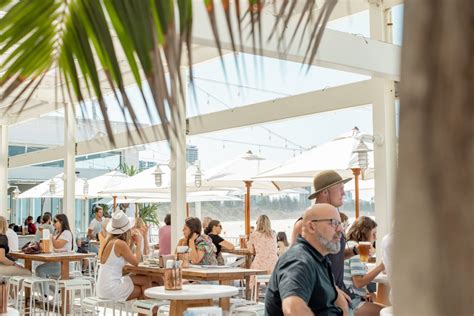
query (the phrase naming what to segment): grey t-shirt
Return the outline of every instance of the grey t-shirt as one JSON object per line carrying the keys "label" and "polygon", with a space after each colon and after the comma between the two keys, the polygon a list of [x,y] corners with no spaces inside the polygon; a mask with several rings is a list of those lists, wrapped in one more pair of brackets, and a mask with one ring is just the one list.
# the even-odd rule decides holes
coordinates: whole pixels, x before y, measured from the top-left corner
{"label": "grey t-shirt", "polygon": [[99,221],[95,218],[90,222],[89,229],[91,229],[92,230],[95,237],[99,234],[102,229],[102,218],[101,221]]}

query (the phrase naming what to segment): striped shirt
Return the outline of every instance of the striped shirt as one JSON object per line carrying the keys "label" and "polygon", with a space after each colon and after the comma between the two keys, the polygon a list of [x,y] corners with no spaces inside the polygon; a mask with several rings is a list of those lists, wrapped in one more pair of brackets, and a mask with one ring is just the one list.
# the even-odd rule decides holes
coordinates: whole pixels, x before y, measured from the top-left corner
{"label": "striped shirt", "polygon": [[[367,272],[367,267],[365,263],[360,261],[360,256],[356,255],[344,261],[344,273],[343,278],[345,286],[352,292],[357,296],[366,297],[368,293],[367,289],[365,286],[362,288],[356,288],[353,283],[352,278],[354,276],[364,276]],[[349,246],[352,247],[352,245]]]}

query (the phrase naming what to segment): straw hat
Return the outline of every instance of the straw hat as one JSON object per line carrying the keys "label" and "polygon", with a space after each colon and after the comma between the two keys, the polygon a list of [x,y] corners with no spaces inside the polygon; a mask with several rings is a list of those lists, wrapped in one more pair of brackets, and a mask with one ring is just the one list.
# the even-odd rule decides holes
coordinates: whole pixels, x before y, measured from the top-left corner
{"label": "straw hat", "polygon": [[125,213],[120,210],[113,213],[111,221],[107,224],[107,232],[112,234],[117,235],[124,233],[131,229],[131,224],[129,219]]}
{"label": "straw hat", "polygon": [[318,193],[335,185],[341,183],[346,183],[352,179],[350,178],[343,179],[336,171],[332,170],[327,170],[319,173],[315,176],[313,181],[314,183],[314,188],[315,192],[311,194],[308,198],[309,199],[314,199]]}

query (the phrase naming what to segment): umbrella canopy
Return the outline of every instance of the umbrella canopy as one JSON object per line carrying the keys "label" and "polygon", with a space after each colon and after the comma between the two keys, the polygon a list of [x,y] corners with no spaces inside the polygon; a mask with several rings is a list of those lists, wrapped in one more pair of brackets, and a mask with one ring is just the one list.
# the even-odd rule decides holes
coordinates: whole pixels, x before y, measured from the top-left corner
{"label": "umbrella canopy", "polygon": [[[103,195],[128,196],[126,197],[134,196],[149,197],[150,194],[165,193],[169,196],[170,190],[170,168],[166,165],[160,165],[159,167],[163,173],[161,176],[161,185],[158,187],[155,179],[156,167],[152,167],[124,180],[119,184],[100,191],[99,194]],[[195,182],[195,175],[198,171],[198,167],[194,165],[191,166],[186,169],[187,191],[191,192],[196,191],[206,191],[215,190],[214,188],[201,186],[202,187],[196,187]]]}
{"label": "umbrella canopy", "polygon": [[[107,188],[118,185],[127,179],[128,175],[118,171],[112,171],[107,173],[89,180],[79,179],[82,181],[76,181],[75,192],[76,198],[86,198],[107,197],[111,197],[111,194],[98,194],[102,191]],[[58,196],[62,197],[64,193],[62,186],[61,190],[58,190]]]}
{"label": "umbrella canopy", "polygon": [[289,179],[281,178],[268,180],[254,178],[258,175],[265,171],[273,169],[281,164],[256,155],[249,151],[230,161],[217,166],[204,172],[203,186],[216,187],[241,188],[245,187],[244,182],[248,181],[252,182],[252,189],[266,190],[268,192],[277,192],[285,189],[303,187],[308,185],[308,181],[301,181],[298,179]]}
{"label": "umbrella canopy", "polygon": [[246,188],[244,213],[245,231],[247,235],[250,233],[250,196],[253,189],[278,192],[284,187],[300,187],[307,186],[307,182],[295,182],[292,178],[288,181],[280,181],[260,179],[254,179],[257,175],[267,170],[273,169],[279,165],[278,163],[253,154],[250,150],[244,154],[228,162],[222,164],[205,172],[203,183],[204,186]]}
{"label": "umbrella canopy", "polygon": [[[64,173],[60,173],[49,180],[47,180],[22,193],[18,197],[19,199],[32,198],[42,198],[46,197],[51,198],[57,197],[55,191],[56,193],[59,190],[63,191],[64,183],[63,176],[64,178]],[[54,183],[55,193],[50,193],[50,187],[51,183]]]}
{"label": "umbrella canopy", "polygon": [[[291,178],[295,181],[312,182],[313,177],[323,170],[336,170],[343,178],[352,177],[353,173],[349,168],[353,155],[353,147],[360,141],[352,136],[353,132],[343,134],[343,135],[303,153],[289,160],[277,167],[265,172],[263,172],[256,176],[255,179],[270,180],[282,180]],[[364,174],[364,179],[369,179],[373,178],[374,163],[373,156],[373,151],[368,151],[368,167]]]}

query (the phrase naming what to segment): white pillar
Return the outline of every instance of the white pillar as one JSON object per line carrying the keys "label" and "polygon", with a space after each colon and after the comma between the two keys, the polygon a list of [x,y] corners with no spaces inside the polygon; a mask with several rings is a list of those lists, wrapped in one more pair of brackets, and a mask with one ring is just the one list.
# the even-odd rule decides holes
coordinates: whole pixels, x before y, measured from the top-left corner
{"label": "white pillar", "polygon": [[[170,136],[171,143],[174,149],[171,154],[170,166],[171,172],[171,224],[172,228],[171,241],[171,249],[174,249],[182,235],[182,228],[185,220],[186,204],[186,151],[185,147],[186,141],[186,101],[179,97],[178,99],[176,111],[180,112],[181,118],[178,129],[176,138],[172,133]],[[185,68],[180,69],[184,84],[183,90],[186,97],[187,93],[187,73]]]}
{"label": "white pillar", "polygon": [[63,208],[63,212],[68,218],[71,230],[76,238],[75,215],[75,183],[76,177],[75,173],[76,135],[76,127],[75,110],[72,104],[66,104],[65,108],[64,131],[64,144],[65,148],[64,167],[64,187]]}
{"label": "white pillar", "polygon": [[[373,132],[376,137],[380,136],[384,142],[374,144],[375,180],[375,215],[378,226],[377,233],[379,244],[382,239],[391,229],[393,214],[395,187],[395,183],[397,159],[396,150],[397,145],[396,130],[395,99],[395,85],[393,81],[381,78],[373,78],[374,83],[373,100]],[[369,0],[370,5],[369,9],[371,38],[383,41],[391,41],[392,37],[391,32],[391,26],[387,25],[387,21],[391,21],[391,15],[389,9],[384,10],[381,0]],[[381,247],[377,247],[377,257],[381,259]]]}
{"label": "white pillar", "polygon": [[0,125],[0,215],[8,219],[7,204],[8,177],[8,125]]}

